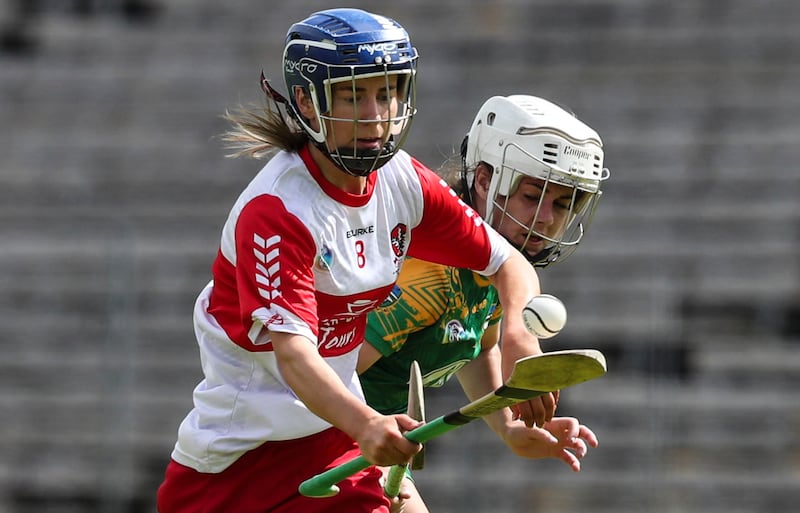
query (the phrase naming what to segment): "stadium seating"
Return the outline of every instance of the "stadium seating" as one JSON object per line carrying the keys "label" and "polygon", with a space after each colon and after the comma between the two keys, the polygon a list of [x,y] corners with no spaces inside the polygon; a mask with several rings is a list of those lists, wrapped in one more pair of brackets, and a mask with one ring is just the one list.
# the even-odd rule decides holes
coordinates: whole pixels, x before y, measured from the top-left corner
{"label": "stadium seating", "polygon": [[[800,384],[800,175],[797,171],[800,4],[789,0],[696,2],[552,1],[544,0],[348,2],[392,16],[406,26],[420,51],[419,112],[407,148],[433,168],[454,152],[479,105],[492,94],[532,93],[566,104],[602,134],[612,177],[583,247],[567,261],[541,272],[544,289],[562,298],[569,309],[569,326],[543,348],[597,347],[609,357],[609,375],[592,384],[563,392],[561,414],[579,416],[602,440],[576,476],[560,462],[518,460],[479,422],[431,442],[425,468],[415,475],[432,511],[633,513],[793,511],[800,496],[800,405],[794,392]],[[208,278],[222,223],[237,194],[261,163],[226,159],[218,139],[224,109],[261,101],[257,80],[262,68],[281,87],[279,55],[287,26],[320,6],[310,1],[38,1],[1,4],[0,15],[0,114],[5,123],[0,145],[0,259],[3,278],[0,312],[4,333],[0,363],[0,404],[6,420],[0,426],[0,511],[12,513],[152,511],[155,491],[200,372],[191,323],[193,300]],[[464,401],[456,384],[429,392],[429,417],[450,411]]]}

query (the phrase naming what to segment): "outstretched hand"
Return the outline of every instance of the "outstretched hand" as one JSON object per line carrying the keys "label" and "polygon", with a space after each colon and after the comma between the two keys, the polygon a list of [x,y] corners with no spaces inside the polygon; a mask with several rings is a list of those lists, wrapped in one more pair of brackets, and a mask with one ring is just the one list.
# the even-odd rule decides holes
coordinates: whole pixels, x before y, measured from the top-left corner
{"label": "outstretched hand", "polygon": [[596,448],[599,443],[593,431],[580,423],[577,419],[570,417],[556,417],[545,423],[543,427],[528,427],[519,420],[511,422],[503,435],[504,441],[516,455],[530,459],[556,458],[561,460],[576,472],[580,471],[581,466],[580,461],[588,452],[588,447]]}

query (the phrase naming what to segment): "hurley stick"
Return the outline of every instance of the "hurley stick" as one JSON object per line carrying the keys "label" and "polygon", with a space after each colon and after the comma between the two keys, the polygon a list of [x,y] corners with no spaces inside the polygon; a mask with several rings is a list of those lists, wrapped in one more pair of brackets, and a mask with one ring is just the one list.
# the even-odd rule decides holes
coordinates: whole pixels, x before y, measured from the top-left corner
{"label": "hurley stick", "polygon": [[[464,406],[457,410],[442,416],[405,434],[406,438],[414,442],[422,443],[498,410],[529,400],[538,396],[582,383],[603,375],[606,371],[606,362],[602,353],[592,349],[583,349],[550,352],[520,359],[516,362],[511,375],[503,385],[493,392]],[[335,484],[351,475],[372,465],[362,455],[304,481],[299,488],[300,493],[309,497],[329,497],[337,494],[339,489]]]}
{"label": "hurley stick", "polygon": [[[425,421],[424,406],[424,396],[421,372],[417,361],[413,360],[410,369],[407,414],[416,420],[421,421]],[[384,486],[384,491],[388,497],[396,497],[399,493],[402,481],[404,477],[409,464],[408,463],[400,465],[393,465],[388,474],[386,482]],[[422,454],[423,449],[413,457],[417,465],[412,464],[412,468],[420,468],[421,463],[416,461]]]}

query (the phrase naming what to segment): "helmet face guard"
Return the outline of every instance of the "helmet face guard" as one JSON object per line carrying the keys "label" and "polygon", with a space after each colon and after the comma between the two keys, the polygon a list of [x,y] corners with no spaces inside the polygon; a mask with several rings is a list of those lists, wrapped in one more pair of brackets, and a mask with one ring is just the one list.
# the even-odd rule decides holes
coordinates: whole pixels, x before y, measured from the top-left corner
{"label": "helmet face guard", "polygon": [[[415,113],[415,80],[417,53],[404,29],[392,19],[355,9],[333,9],[316,13],[290,28],[284,51],[284,77],[291,107],[299,124],[317,146],[343,171],[358,176],[365,176],[385,164],[403,145]],[[355,101],[351,117],[332,117],[331,112],[334,88],[344,84],[352,89],[355,97],[357,81],[377,77],[383,79],[385,91],[392,91],[387,117],[380,119],[361,119]],[[352,127],[354,140],[362,123],[378,123],[387,125],[386,134],[379,150],[367,151],[356,148],[333,148],[328,142],[334,122],[339,126],[349,123]],[[304,118],[296,102],[295,92],[298,87],[309,96],[315,111],[315,120]]]}
{"label": "helmet face guard", "polygon": [[[569,174],[549,165],[512,143],[505,147],[504,156],[499,168],[494,169],[488,196],[486,221],[500,231],[505,223],[513,223],[527,232],[525,239],[516,246],[534,266],[544,267],[557,260],[564,260],[575,250],[582,239],[595,211],[602,194],[596,183],[582,183]],[[570,197],[568,210],[555,236],[550,236],[536,228],[539,221],[542,204],[541,200],[529,221],[518,219],[508,211],[509,198],[518,188],[523,177],[532,177],[540,181],[542,188],[540,198],[545,198],[554,183],[568,188]],[[538,238],[547,242],[545,249],[534,254],[526,250],[527,245],[531,238]],[[526,158],[530,161],[519,169],[514,163]],[[531,171],[536,169],[540,171],[534,175]],[[604,170],[604,177],[608,176],[607,170]]]}
{"label": "helmet face guard", "polygon": [[[473,170],[481,161],[492,169],[487,198],[485,221],[501,231],[507,222],[527,233],[522,242],[512,242],[534,266],[543,267],[557,260],[563,260],[575,250],[583,237],[601,196],[600,184],[611,175],[603,165],[602,143],[596,132],[563,109],[541,98],[520,95],[508,97],[494,97],[487,101],[477,115],[463,149],[464,171]],[[558,185],[560,198],[568,191],[570,197],[567,208],[554,234],[549,235],[538,229],[543,198]],[[538,203],[533,214],[526,213],[524,220],[517,218],[509,210],[510,199],[518,189],[522,180],[526,177],[533,180],[541,189]],[[546,242],[544,249],[533,254],[526,249],[531,238]]]}

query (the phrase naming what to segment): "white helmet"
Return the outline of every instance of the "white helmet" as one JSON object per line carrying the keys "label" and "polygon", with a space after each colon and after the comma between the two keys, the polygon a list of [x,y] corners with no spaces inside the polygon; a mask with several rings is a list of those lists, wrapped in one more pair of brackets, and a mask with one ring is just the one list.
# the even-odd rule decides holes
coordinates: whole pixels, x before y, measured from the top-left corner
{"label": "white helmet", "polygon": [[[550,182],[573,188],[573,198],[564,231],[556,238],[548,237],[534,230],[539,210],[528,225],[506,214],[515,222],[528,230],[528,237],[519,249],[536,266],[545,266],[572,253],[582,238],[601,195],[600,184],[610,176],[609,170],[603,167],[603,154],[602,142],[597,132],[562,108],[539,97],[525,95],[495,96],[486,101],[479,111],[462,146],[463,170],[465,174],[474,172],[477,165],[482,162],[493,168],[488,194],[485,221],[491,225],[495,207],[505,213],[505,198],[513,194],[524,175],[544,181],[545,190]],[[523,249],[531,235],[550,242],[546,249],[532,256]],[[471,177],[465,177],[468,186],[472,184]]]}

